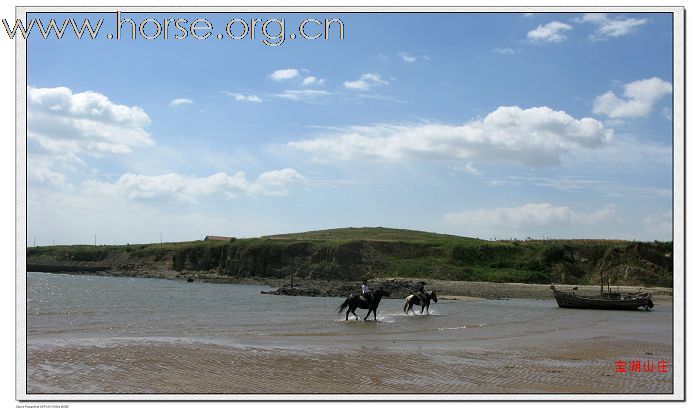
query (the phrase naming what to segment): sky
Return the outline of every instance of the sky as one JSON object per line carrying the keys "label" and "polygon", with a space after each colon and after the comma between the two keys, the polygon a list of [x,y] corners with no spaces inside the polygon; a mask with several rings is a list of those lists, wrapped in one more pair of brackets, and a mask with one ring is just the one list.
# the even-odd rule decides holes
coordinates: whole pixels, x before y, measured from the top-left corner
{"label": "sky", "polygon": [[[334,13],[274,14],[121,14],[138,22],[147,19],[206,18],[215,26],[209,39],[107,39],[115,29],[114,14],[34,14],[42,19],[106,19],[97,40],[47,39],[31,33],[27,55],[27,239],[28,245],[145,243],[200,239],[207,234],[246,237],[330,228],[378,226],[411,229],[491,239],[570,238],[672,240],[672,15],[660,13],[452,13]],[[216,39],[231,18],[285,19],[285,41],[276,46],[267,46],[259,22],[252,40]],[[327,39],[290,39],[304,19],[341,19],[344,39],[332,25]],[[277,33],[279,25],[272,20],[267,33]],[[242,34],[242,24],[235,24],[233,34]],[[319,32],[318,26],[309,23],[308,32]],[[144,33],[156,35],[152,23]]]}

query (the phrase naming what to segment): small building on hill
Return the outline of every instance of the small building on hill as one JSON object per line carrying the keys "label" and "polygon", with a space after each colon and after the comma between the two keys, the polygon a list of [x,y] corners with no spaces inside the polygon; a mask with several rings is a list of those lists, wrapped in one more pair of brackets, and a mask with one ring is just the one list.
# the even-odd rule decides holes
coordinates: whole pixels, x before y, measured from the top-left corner
{"label": "small building on hill", "polygon": [[222,236],[207,235],[204,239],[204,241],[230,241],[235,238],[234,237]]}

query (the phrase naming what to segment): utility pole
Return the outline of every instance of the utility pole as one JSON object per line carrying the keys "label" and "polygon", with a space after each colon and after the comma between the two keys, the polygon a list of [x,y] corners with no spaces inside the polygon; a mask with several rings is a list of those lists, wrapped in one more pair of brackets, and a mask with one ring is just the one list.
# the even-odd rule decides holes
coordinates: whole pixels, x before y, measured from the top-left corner
{"label": "utility pole", "polygon": [[163,235],[164,234],[160,233],[160,243],[161,247],[163,243]]}
{"label": "utility pole", "polygon": [[36,247],[36,237],[34,237],[33,246]]}
{"label": "utility pole", "polygon": [[94,245],[96,246],[97,245],[96,242],[96,234],[94,234]]}

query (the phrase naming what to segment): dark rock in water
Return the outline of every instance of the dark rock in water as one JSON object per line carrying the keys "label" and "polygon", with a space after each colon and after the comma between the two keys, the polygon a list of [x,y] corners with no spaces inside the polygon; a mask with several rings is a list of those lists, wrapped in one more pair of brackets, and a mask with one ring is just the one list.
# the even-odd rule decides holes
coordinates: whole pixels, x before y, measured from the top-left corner
{"label": "dark rock in water", "polygon": [[319,296],[328,296],[327,294],[317,289],[301,289],[297,288],[281,287],[276,290],[268,291],[261,291],[261,294],[281,295],[294,296],[310,296],[314,297]]}
{"label": "dark rock in water", "polygon": [[[261,291],[261,294],[280,295],[296,296],[347,297],[351,295],[360,293],[360,286],[353,283],[338,285],[330,285],[326,287],[316,288],[297,288],[281,287],[275,290],[267,291]],[[374,283],[370,283],[370,289],[375,290],[381,287],[384,291],[388,292],[390,298],[403,298],[418,291],[419,284],[414,282],[390,280]]]}
{"label": "dark rock in water", "polygon": [[189,283],[194,282],[194,279],[192,278],[187,278],[186,282],[187,281]]}

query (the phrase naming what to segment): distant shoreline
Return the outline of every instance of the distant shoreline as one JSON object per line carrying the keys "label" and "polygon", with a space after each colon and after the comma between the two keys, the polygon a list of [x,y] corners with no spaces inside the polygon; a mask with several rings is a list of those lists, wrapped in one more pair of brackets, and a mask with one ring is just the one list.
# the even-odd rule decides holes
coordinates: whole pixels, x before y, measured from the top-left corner
{"label": "distant shoreline", "polygon": [[[370,288],[384,287],[395,291],[389,298],[403,298],[414,291],[420,282],[426,282],[425,290],[435,290],[440,298],[447,300],[512,299],[554,299],[549,285],[555,285],[558,290],[570,291],[576,286],[578,294],[595,296],[599,293],[600,286],[590,285],[501,283],[473,281],[457,281],[422,278],[375,278],[368,281]],[[269,286],[273,290],[260,290],[272,294],[278,289],[284,289],[287,295],[319,296],[330,297],[343,297],[360,291],[360,282],[352,280],[339,280],[295,279],[294,290],[290,292],[290,279],[254,277],[230,277],[207,272],[192,272],[180,273],[170,270],[160,270],[144,272],[86,271],[41,271],[28,265],[28,272],[71,273],[69,274],[121,277],[154,278],[208,283],[237,284]],[[649,292],[657,301],[672,302],[673,288],[632,286],[611,286],[612,291],[629,292]]]}

